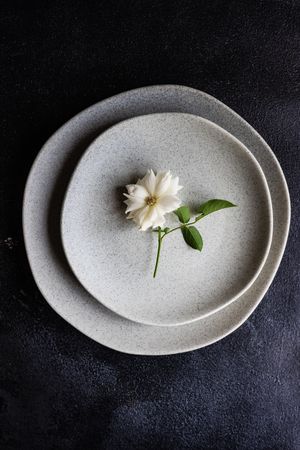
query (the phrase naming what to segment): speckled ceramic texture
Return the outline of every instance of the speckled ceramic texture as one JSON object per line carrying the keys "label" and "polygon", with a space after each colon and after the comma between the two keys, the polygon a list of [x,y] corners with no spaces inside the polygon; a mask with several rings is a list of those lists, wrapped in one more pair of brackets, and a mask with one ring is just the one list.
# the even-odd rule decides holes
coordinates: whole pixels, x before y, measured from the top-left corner
{"label": "speckled ceramic texture", "polygon": [[[193,350],[214,343],[234,331],[250,316],[261,300],[269,287],[278,268],[285,248],[290,222],[290,207],[289,194],[284,176],[277,160],[269,147],[254,129],[232,110],[214,98],[202,92],[183,86],[164,85],[143,88],[123,93],[96,104],[77,115],[57,131],[45,144],[34,163],[27,182],[24,199],[23,214],[23,224],[25,243],[30,265],[36,282],[44,297],[57,313],[80,331],[101,344],[126,353],[150,355],[171,354]],[[60,232],[60,218],[62,202],[69,179],[78,160],[87,147],[100,133],[110,126],[130,117],[156,112],[179,112],[190,113],[204,117],[216,123],[234,135],[249,148],[260,164],[265,174],[271,195],[273,208],[273,238],[269,254],[261,273],[251,287],[235,302],[213,315],[190,324],[171,327],[162,327],[142,325],[125,319],[109,310],[87,293],[72,273],[65,258],[61,243]]]}
{"label": "speckled ceramic texture", "polygon": [[[190,114],[172,113],[162,113],[142,116],[124,121],[101,134],[90,146],[78,164],[67,190],[62,213],[62,239],[66,255],[77,278],[89,293],[113,311],[131,320],[150,325],[170,326],[188,323],[216,312],[237,298],[250,287],[261,270],[269,250],[272,234],[272,206],[266,179],[256,160],[243,144],[223,129],[208,120]],[[180,232],[172,234],[164,242],[158,275],[154,280],[152,275],[157,243],[157,235],[150,232],[139,232],[135,224],[126,220],[123,192],[126,184],[144,175],[149,167],[155,170],[168,169],[178,176],[185,189],[179,193],[184,202],[196,207],[210,198],[225,198],[237,204],[237,208],[224,210],[207,217],[197,225],[204,239],[204,246],[201,254],[186,246]],[[178,225],[173,214],[169,215],[167,225],[172,226]]]}

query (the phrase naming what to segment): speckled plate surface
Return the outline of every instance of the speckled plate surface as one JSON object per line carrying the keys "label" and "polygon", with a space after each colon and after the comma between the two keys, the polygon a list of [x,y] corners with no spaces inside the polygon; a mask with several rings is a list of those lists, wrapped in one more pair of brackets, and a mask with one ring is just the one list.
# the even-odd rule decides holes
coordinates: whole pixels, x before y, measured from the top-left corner
{"label": "speckled plate surface", "polygon": [[[88,148],[75,170],[67,190],[62,213],[62,239],[66,255],[75,275],[88,292],[113,311],[131,320],[149,325],[170,326],[188,323],[216,312],[237,298],[251,286],[263,266],[269,250],[272,234],[272,210],[270,194],[265,177],[255,158],[243,144],[219,126],[198,116],[179,113],[165,113],[141,116],[121,122],[100,135]],[[227,209],[209,216],[197,224],[204,239],[204,246],[201,254],[187,247],[179,233],[171,235],[164,243],[158,276],[153,280],[152,274],[157,242],[156,235],[150,232],[138,232],[136,225],[126,220],[123,192],[126,184],[144,174],[150,168],[168,170],[177,175],[185,188],[179,193],[185,204],[198,205],[211,198],[226,198],[239,206],[234,209]],[[167,225],[176,226],[177,222],[169,214]]]}
{"label": "speckled plate surface", "polygon": [[[279,164],[270,148],[254,129],[231,109],[214,98],[202,92],[183,86],[164,85],[143,88],[123,93],[96,104],[80,113],[60,128],[46,143],[38,155],[32,168],[26,185],[23,210],[23,225],[25,244],[31,268],[36,282],[44,297],[57,313],[85,335],[106,346],[126,353],[152,355],[173,354],[192,350],[209,345],[221,339],[235,330],[247,319],[260,302],[270,285],[278,268],[285,248],[290,222],[290,201],[286,182]],[[109,310],[87,293],[72,273],[66,260],[62,247],[60,233],[60,218],[62,203],[67,185],[77,162],[87,147],[102,131],[124,119],[144,114],[158,112],[181,112],[199,115],[216,123],[234,135],[249,148],[256,158],[264,171],[271,195],[273,208],[273,238],[269,254],[261,273],[251,287],[235,302],[213,315],[190,324],[172,327],[162,327],[142,325],[125,319]]]}

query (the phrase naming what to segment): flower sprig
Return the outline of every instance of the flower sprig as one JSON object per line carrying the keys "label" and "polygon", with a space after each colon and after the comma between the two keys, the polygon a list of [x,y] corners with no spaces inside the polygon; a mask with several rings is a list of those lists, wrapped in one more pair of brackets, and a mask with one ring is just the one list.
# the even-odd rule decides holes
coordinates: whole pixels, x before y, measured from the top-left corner
{"label": "flower sprig", "polygon": [[[154,170],[149,170],[143,178],[138,180],[136,184],[131,184],[126,186],[128,193],[125,193],[126,198],[125,202],[127,206],[126,213],[128,219],[132,219],[139,227],[140,230],[145,231],[151,227],[153,232],[158,233],[158,244],[157,253],[153,277],[155,278],[157,271],[161,252],[162,242],[165,237],[171,233],[180,230],[187,245],[196,250],[201,251],[203,247],[203,240],[197,228],[193,225],[208,215],[219,210],[236,206],[232,203],[228,201],[219,199],[213,199],[204,203],[197,208],[193,219],[191,220],[191,212],[189,206],[180,206],[181,202],[177,195],[182,186],[180,186],[178,177],[172,177],[170,171],[166,172],[159,172],[155,175]],[[174,212],[181,224],[174,228],[164,227],[165,223],[165,214]]]}
{"label": "flower sprig", "polygon": [[151,231],[158,233],[158,246],[157,253],[153,275],[154,279],[156,276],[160,257],[162,242],[164,238],[172,232],[180,230],[182,234],[183,238],[187,245],[196,250],[202,251],[203,245],[203,240],[201,235],[198,230],[194,225],[206,216],[219,210],[237,206],[227,200],[217,199],[211,199],[197,208],[195,217],[191,221],[191,212],[189,207],[184,205],[173,211],[179,220],[179,222],[182,224],[172,229],[167,227],[165,228],[157,227]]}

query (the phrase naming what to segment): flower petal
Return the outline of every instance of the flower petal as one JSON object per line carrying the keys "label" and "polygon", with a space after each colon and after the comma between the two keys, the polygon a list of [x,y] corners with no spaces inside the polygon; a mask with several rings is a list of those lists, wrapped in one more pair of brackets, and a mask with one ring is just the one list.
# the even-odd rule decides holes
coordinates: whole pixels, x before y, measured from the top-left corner
{"label": "flower petal", "polygon": [[159,199],[158,204],[160,208],[163,212],[164,214],[169,212],[173,211],[179,207],[181,202],[179,198],[173,195],[165,195]]}
{"label": "flower petal", "polygon": [[[156,220],[153,221],[152,228],[161,227],[165,224],[165,220],[164,216],[158,213]],[[158,210],[158,208],[155,209]]]}
{"label": "flower petal", "polygon": [[129,219],[134,219],[135,216],[137,211],[132,211],[134,212],[129,212],[126,218]]}
{"label": "flower petal", "polygon": [[145,215],[142,221],[141,226],[141,230],[144,231],[151,227],[153,227],[153,224],[156,220],[158,215],[155,207],[149,207],[148,213]]}
{"label": "flower petal", "polygon": [[142,224],[146,215],[147,215],[149,210],[149,206],[146,206],[136,211],[133,219],[135,223],[141,227]]}
{"label": "flower petal", "polygon": [[142,185],[147,190],[148,194],[148,195],[154,195],[155,188],[156,184],[156,177],[152,169],[150,170],[149,170],[142,180],[141,179],[139,185]]}
{"label": "flower petal", "polygon": [[142,198],[144,199],[149,196],[149,194],[145,187],[141,185],[135,184],[136,185],[132,184],[126,186],[128,193],[128,194],[124,194],[127,196],[129,193],[129,195]]}
{"label": "flower petal", "polygon": [[[173,178],[170,172],[162,171],[155,174],[153,170],[149,170],[143,178],[138,180],[136,184],[130,184],[126,186],[128,193],[123,193],[126,198],[124,202],[127,206],[126,213],[128,219],[131,219],[144,231],[151,227],[162,227],[165,222],[164,214],[173,211],[179,207],[181,202],[176,195],[178,191],[182,188],[179,184],[178,177]],[[156,203],[151,206],[146,203],[150,196],[153,196]]]}
{"label": "flower petal", "polygon": [[167,190],[165,191],[164,195],[176,195],[180,189],[181,190],[183,187],[184,186],[180,186],[179,183],[179,178],[177,177],[173,177],[175,178],[171,178],[171,180]]}
{"label": "flower petal", "polygon": [[171,176],[170,171],[166,172],[159,172],[156,177],[156,182],[155,193],[154,193],[156,197],[160,197],[162,195],[167,192],[168,188],[169,188],[172,177]]}
{"label": "flower petal", "polygon": [[125,204],[127,204],[127,208],[125,212],[126,213],[128,213],[139,209],[146,205],[143,199],[137,198],[133,198],[131,197],[124,201]]}

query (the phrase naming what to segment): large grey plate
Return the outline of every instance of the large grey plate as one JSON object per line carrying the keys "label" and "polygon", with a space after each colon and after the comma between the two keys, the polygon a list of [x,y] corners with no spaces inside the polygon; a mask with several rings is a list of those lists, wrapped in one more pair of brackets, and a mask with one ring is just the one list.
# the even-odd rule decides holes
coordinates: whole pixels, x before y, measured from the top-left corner
{"label": "large grey plate", "polygon": [[[90,294],[113,311],[131,320],[150,325],[170,326],[188,323],[209,315],[224,307],[244,293],[256,279],[266,259],[270,247],[272,235],[272,209],[269,189],[262,170],[250,151],[233,136],[212,122],[195,115],[178,113],[162,113],[141,116],[123,121],[100,135],[87,149],[75,170],[67,190],[62,213],[62,239],[66,255],[77,278]],[[178,176],[184,187],[180,194],[185,203],[199,205],[210,198],[226,198],[239,206],[234,209],[227,209],[203,220],[198,225],[204,238],[204,246],[201,254],[187,247],[179,233],[171,235],[164,243],[160,270],[156,279],[152,278],[157,236],[150,233],[138,232],[136,226],[125,219],[122,189],[132,178],[145,173],[148,168],[169,169]],[[167,224],[176,226],[169,214]]]}
{"label": "large grey plate", "polygon": [[[34,163],[27,182],[24,199],[23,216],[23,224],[25,243],[29,260],[34,277],[42,293],[54,310],[80,331],[103,345],[128,353],[154,355],[178,353],[200,348],[217,341],[237,329],[250,315],[260,302],[271,283],[280,263],[287,240],[290,218],[290,206],[289,195],[285,179],[278,162],[270,148],[252,127],[228,107],[207,94],[187,87],[162,85],[143,88],[123,93],[94,105],[77,115],[56,132],[45,144]],[[213,121],[234,135],[249,148],[260,164],[267,179],[272,199],[274,217],[273,226],[273,239],[267,260],[258,278],[248,291],[238,300],[215,314],[190,324],[172,327],[160,327],[143,325],[124,319],[103,306],[83,289],[72,273],[65,259],[60,237],[60,213],[66,187],[75,165],[85,149],[97,135],[111,125],[130,117],[150,113],[174,111],[195,114]]]}

